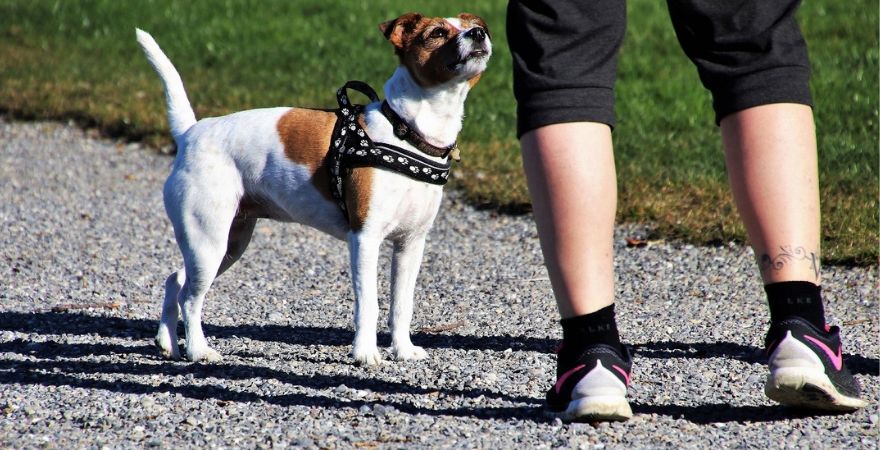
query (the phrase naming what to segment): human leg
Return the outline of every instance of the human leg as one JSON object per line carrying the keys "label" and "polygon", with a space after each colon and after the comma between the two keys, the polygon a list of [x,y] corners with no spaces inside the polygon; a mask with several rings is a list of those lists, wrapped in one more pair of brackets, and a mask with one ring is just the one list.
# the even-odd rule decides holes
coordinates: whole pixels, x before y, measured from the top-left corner
{"label": "human leg", "polygon": [[820,291],[819,195],[815,134],[811,109],[806,105],[780,103],[755,107],[732,114],[720,120],[729,176],[736,203],[747,229],[765,285],[771,312],[771,324],[766,343],[771,371],[764,389],[769,398],[787,405],[834,411],[851,411],[867,405],[859,397],[859,386],[842,361],[839,328],[826,326]]}
{"label": "human leg", "polygon": [[737,208],[744,222],[765,284],[771,316],[771,325],[766,340],[770,371],[765,391],[769,397],[783,404],[829,410],[851,410],[865,405],[858,397],[859,387],[840,359],[839,329],[826,326],[820,288],[820,255],[818,175],[815,134],[809,89],[809,66],[805,44],[794,17],[799,2],[741,2],[734,4],[701,0],[668,0],[670,12],[682,47],[697,66],[703,84],[712,92],[717,120],[720,124],[729,178]]}
{"label": "human leg", "polygon": [[616,205],[616,180],[610,129],[607,125],[593,122],[574,122],[550,125],[526,133],[521,139],[524,170],[526,174],[535,219],[547,268],[560,313],[563,319],[591,313],[612,304],[614,291],[613,258],[613,236]]}
{"label": "human leg", "polygon": [[540,2],[510,1],[508,9],[508,35],[514,62],[514,86],[518,104],[518,133],[521,137],[524,166],[545,262],[562,319],[563,343],[558,354],[557,383],[547,392],[548,412],[563,419],[620,420],[632,416],[625,397],[630,371],[630,357],[619,341],[613,310],[613,229],[616,204],[616,182],[611,137],[613,122],[613,88],[618,52],[625,24],[625,7],[622,0],[603,2]]}
{"label": "human leg", "polygon": [[819,199],[816,141],[811,107],[806,105],[790,103],[778,103],[753,107],[727,116],[721,120],[721,129],[729,178],[737,208],[745,224],[765,284],[789,281],[807,281],[818,285],[820,280]]}

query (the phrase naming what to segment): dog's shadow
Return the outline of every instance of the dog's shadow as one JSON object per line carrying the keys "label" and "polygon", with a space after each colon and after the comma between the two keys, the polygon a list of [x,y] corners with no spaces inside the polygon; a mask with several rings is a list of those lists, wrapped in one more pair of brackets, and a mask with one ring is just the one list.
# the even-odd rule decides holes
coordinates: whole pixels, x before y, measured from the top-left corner
{"label": "dog's shadow", "polygon": [[[382,380],[371,376],[298,374],[256,365],[236,364],[191,364],[178,362],[156,363],[158,351],[149,344],[135,346],[105,343],[81,343],[35,342],[19,339],[0,342],[0,354],[36,356],[38,360],[0,359],[0,382],[49,386],[67,386],[127,393],[146,394],[161,392],[179,394],[194,399],[245,402],[264,402],[286,406],[309,406],[325,408],[358,407],[375,403],[392,406],[403,413],[507,420],[529,418],[536,421],[546,421],[540,411],[544,399],[513,395],[485,388],[457,389],[422,387],[402,382]],[[340,399],[335,396],[320,396],[301,394],[266,395],[227,389],[218,385],[208,386],[193,385],[179,386],[170,383],[146,384],[129,380],[104,381],[93,376],[108,373],[140,376],[158,374],[172,376],[185,375],[197,378],[242,379],[273,379],[286,384],[326,390],[342,385],[383,394],[440,394],[475,400],[484,399],[512,402],[523,406],[426,408],[405,402]],[[0,331],[60,335],[89,335],[150,341],[155,330],[155,321],[82,314],[49,312],[37,313],[0,312]],[[348,346],[353,338],[352,330],[330,327],[268,325],[221,326],[204,324],[205,334],[219,338],[237,337],[297,345]],[[659,414],[698,423],[773,421],[799,417],[801,413],[781,407],[737,406],[706,404],[696,406],[632,404],[636,413]],[[556,342],[552,339],[523,336],[476,336],[426,333],[413,333],[413,342],[424,347],[500,351],[508,349],[551,353]],[[764,363],[760,349],[730,342],[703,343],[652,342],[632,346],[639,356],[650,358],[733,358],[749,363]],[[847,364],[855,374],[880,376],[880,361],[858,355],[846,355]],[[126,362],[107,363],[74,359],[91,355],[131,354],[149,359],[143,363],[132,357]],[[391,338],[384,332],[378,340],[387,345]]]}

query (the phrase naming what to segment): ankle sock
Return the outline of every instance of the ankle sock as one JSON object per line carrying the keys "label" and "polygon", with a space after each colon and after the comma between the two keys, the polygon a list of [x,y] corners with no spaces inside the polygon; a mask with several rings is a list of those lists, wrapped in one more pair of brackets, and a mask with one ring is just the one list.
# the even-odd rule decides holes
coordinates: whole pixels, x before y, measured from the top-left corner
{"label": "ankle sock", "polygon": [[792,281],[767,284],[764,288],[767,295],[771,318],[771,322],[778,322],[790,316],[795,316],[805,319],[818,328],[823,329],[825,325],[824,307],[821,296],[821,287],[810,282],[802,281]]}
{"label": "ankle sock", "polygon": [[618,351],[622,350],[615,319],[614,304],[593,312],[579,316],[564,319],[560,320],[563,330],[563,348],[582,348],[588,345],[597,344],[606,344],[614,348]]}

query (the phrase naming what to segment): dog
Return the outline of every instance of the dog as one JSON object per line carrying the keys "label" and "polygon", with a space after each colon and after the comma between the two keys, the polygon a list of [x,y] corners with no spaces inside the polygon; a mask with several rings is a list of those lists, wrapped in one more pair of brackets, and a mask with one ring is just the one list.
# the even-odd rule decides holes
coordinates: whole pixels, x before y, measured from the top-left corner
{"label": "dog", "polygon": [[[200,324],[204,299],[214,279],[228,269],[243,255],[259,218],[305,224],[347,242],[350,256],[351,278],[355,298],[354,315],[355,334],[351,354],[357,363],[371,365],[383,362],[376,340],[378,314],[377,269],[380,244],[387,239],[393,243],[391,308],[388,320],[392,338],[390,353],[397,360],[417,360],[427,357],[425,350],[411,343],[410,332],[415,286],[427,235],[439,210],[443,185],[424,182],[384,167],[364,166],[332,169],[331,138],[341,111],[286,107],[247,110],[220,117],[196,119],[178,72],[149,33],[136,29],[137,41],[163,82],[170,129],[179,150],[163,190],[164,205],[183,257],[184,267],[168,276],[156,343],[166,358],[181,359],[176,329],[179,314],[184,320],[186,358],[191,361],[221,361],[221,355],[209,346]],[[492,52],[491,36],[484,20],[468,13],[445,19],[411,12],[379,25],[379,29],[394,48],[399,64],[384,86],[385,106],[374,95],[349,126],[373,140],[421,158],[427,165],[420,169],[426,173],[449,162],[449,155],[425,154],[427,148],[452,150],[462,126],[465,98],[486,68]],[[336,187],[344,188],[344,193],[333,193]],[[387,159],[409,160],[398,155]]]}

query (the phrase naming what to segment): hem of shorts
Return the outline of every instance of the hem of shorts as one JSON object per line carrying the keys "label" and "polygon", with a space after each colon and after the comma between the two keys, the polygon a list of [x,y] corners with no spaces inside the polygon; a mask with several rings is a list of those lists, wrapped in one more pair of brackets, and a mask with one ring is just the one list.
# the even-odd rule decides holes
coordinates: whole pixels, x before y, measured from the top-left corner
{"label": "hem of shorts", "polygon": [[521,90],[517,94],[517,137],[521,137],[525,133],[540,127],[559,123],[582,122],[597,122],[606,124],[613,129],[615,125],[614,102],[614,88],[600,86],[580,86],[576,87],[562,87],[546,89]]}
{"label": "hem of shorts", "polygon": [[589,122],[606,124],[613,130],[616,124],[615,116],[613,112],[609,112],[606,108],[599,108],[580,107],[576,108],[558,108],[550,110],[536,111],[527,114],[519,113],[517,124],[517,138],[520,138],[526,133],[541,127],[563,123],[584,122]]}
{"label": "hem of shorts", "polygon": [[713,104],[716,125],[720,125],[722,119],[731,114],[754,107],[772,104],[787,103],[801,104],[814,107],[809,86],[810,71],[808,67],[791,66],[753,73],[739,78],[730,86],[723,89],[723,94],[720,89],[713,90]]}

